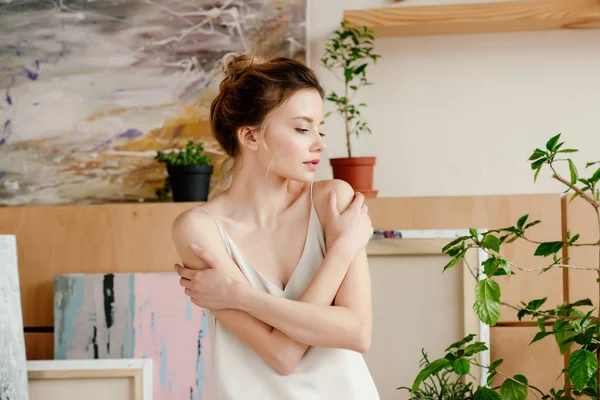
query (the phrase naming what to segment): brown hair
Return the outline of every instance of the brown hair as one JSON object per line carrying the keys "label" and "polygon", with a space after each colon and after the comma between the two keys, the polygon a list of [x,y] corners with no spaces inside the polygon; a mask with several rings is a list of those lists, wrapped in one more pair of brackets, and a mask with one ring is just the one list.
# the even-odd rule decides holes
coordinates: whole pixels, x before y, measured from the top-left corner
{"label": "brown hair", "polygon": [[240,148],[237,137],[237,130],[243,126],[256,126],[264,129],[265,122],[272,113],[284,103],[287,99],[300,90],[309,89],[317,90],[320,96],[324,98],[324,91],[313,71],[303,63],[289,58],[279,57],[268,60],[256,55],[236,54],[231,53],[224,56],[222,62],[222,70],[225,76],[219,87],[219,92],[212,102],[210,109],[210,123],[213,134],[226,154],[233,158],[239,155]]}

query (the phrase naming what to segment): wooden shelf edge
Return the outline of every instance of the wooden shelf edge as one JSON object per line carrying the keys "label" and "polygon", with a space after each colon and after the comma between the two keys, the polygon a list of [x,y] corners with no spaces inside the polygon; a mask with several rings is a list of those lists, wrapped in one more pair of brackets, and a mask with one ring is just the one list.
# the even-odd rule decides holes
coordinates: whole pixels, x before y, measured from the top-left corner
{"label": "wooden shelf edge", "polygon": [[584,0],[558,1],[554,0],[538,1],[500,2],[476,4],[459,4],[435,6],[410,6],[355,10],[344,10],[344,17],[353,26],[362,28],[366,26],[374,30],[377,37],[484,33],[553,30],[560,29],[600,29],[600,0]]}

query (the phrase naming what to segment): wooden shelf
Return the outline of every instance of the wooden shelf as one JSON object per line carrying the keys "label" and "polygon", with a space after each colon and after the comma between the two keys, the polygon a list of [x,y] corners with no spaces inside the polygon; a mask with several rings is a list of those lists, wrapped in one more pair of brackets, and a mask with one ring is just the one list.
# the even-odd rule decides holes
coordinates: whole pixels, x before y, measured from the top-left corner
{"label": "wooden shelf", "polygon": [[344,17],[355,27],[367,26],[375,31],[377,37],[396,36],[405,36],[502,32],[533,31],[563,29],[600,29],[600,0],[539,0],[537,1],[513,1],[477,4],[461,4],[434,6],[408,6],[344,11]]}

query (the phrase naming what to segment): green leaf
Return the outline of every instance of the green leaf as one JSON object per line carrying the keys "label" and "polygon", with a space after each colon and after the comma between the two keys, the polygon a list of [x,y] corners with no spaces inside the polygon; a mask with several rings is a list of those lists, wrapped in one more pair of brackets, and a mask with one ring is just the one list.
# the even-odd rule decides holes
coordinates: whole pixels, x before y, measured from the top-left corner
{"label": "green leaf", "polygon": [[582,390],[588,382],[597,371],[598,367],[598,363],[594,353],[584,349],[579,349],[572,353],[569,358],[567,371],[575,389]]}
{"label": "green leaf", "polygon": [[546,145],[546,149],[549,151],[553,151],[561,135],[560,133],[559,133],[547,141]]}
{"label": "green leaf", "polygon": [[517,221],[517,226],[519,229],[523,229],[523,227],[529,216],[529,214],[526,214],[519,218],[518,223]]}
{"label": "green leaf", "polygon": [[477,239],[478,237],[478,233],[476,229],[474,228],[469,228],[469,232],[472,238]]}
{"label": "green leaf", "polygon": [[473,400],[502,400],[502,396],[498,393],[495,391],[484,386],[479,386],[476,392],[474,393]]}
{"label": "green leaf", "polygon": [[534,177],[534,182],[536,182],[538,176],[541,170],[541,167],[538,167],[535,172]]}
{"label": "green leaf", "polygon": [[527,308],[531,310],[537,310],[546,302],[547,298],[543,298],[541,299],[537,299],[533,300],[528,303]]}
{"label": "green leaf", "polygon": [[500,239],[495,236],[488,234],[483,239],[481,243],[482,248],[490,249],[496,252],[500,252]]}
{"label": "green leaf", "polygon": [[569,321],[561,320],[557,320],[553,325],[553,330],[555,333],[555,339],[559,347],[560,355],[564,354],[572,345],[572,341],[565,342],[570,338],[575,337],[575,332],[570,326]]}
{"label": "green leaf", "polygon": [[493,362],[489,365],[489,370],[491,371],[495,371],[496,368],[503,363],[503,359],[499,359]]}
{"label": "green leaf", "polygon": [[576,149],[561,149],[563,150],[559,150],[558,153],[571,153],[578,152],[578,150]]}
{"label": "green leaf", "polygon": [[469,238],[469,236],[461,236],[453,240],[442,248],[442,253],[445,253],[451,248],[462,241]]}
{"label": "green leaf", "polygon": [[364,71],[368,64],[369,63],[364,63],[355,69],[354,72],[355,75],[359,74]]}
{"label": "green leaf", "polygon": [[458,264],[463,257],[466,252],[466,250],[463,251],[463,252],[451,259],[451,261],[445,265],[442,272],[444,272],[448,269],[453,267]]}
{"label": "green leaf", "polygon": [[481,342],[477,342],[467,346],[465,349],[465,357],[469,357],[477,353],[488,350],[488,348],[485,343]]}
{"label": "green leaf", "polygon": [[473,340],[476,335],[474,334],[470,334],[468,335],[459,341],[452,344],[445,349],[445,351],[448,351],[454,348],[458,348],[457,349],[461,347],[465,344]]}
{"label": "green leaf", "polygon": [[556,241],[554,242],[545,242],[540,244],[537,248],[534,254],[536,256],[548,256],[557,252],[561,250],[564,244],[562,241]]}
{"label": "green leaf", "polygon": [[596,182],[599,180],[600,180],[600,168],[598,168],[590,180]]}
{"label": "green leaf", "polygon": [[436,374],[450,365],[450,361],[444,358],[438,359],[432,362],[419,372],[412,386],[411,391],[413,392],[418,389],[421,383],[430,376]]}
{"label": "green leaf", "polygon": [[473,310],[482,322],[491,326],[496,324],[500,316],[500,299],[501,291],[498,283],[490,279],[485,279],[478,282],[475,289],[475,302],[473,306]]}
{"label": "green leaf", "polygon": [[531,161],[536,160],[542,157],[544,157],[546,156],[546,152],[538,148],[536,148],[528,160]]}
{"label": "green leaf", "polygon": [[[502,259],[501,261],[500,259],[500,266],[506,275],[512,275],[513,273],[508,262],[506,260]],[[497,272],[496,275],[498,275]]]}
{"label": "green leaf", "polygon": [[576,302],[570,304],[570,306],[574,307],[587,306],[593,306],[593,305],[592,301],[588,298],[587,299],[583,299]]}
{"label": "green leaf", "polygon": [[[528,388],[527,390],[528,381],[526,377],[522,375],[514,375],[514,380],[506,379],[501,386],[500,390],[500,394],[503,400],[526,400]],[[515,382],[515,380],[519,382]]]}
{"label": "green leaf", "polygon": [[461,376],[466,375],[470,372],[470,364],[468,360],[463,358],[461,359],[456,359],[453,363],[453,368],[454,372]]}
{"label": "green leaf", "polygon": [[578,176],[578,172],[575,165],[571,159],[568,159],[569,168],[570,172],[570,176],[571,182],[570,180],[571,185],[573,185],[577,182]]}
{"label": "green leaf", "polygon": [[495,257],[491,257],[487,259],[482,263],[482,264],[484,268],[484,272],[486,276],[490,277],[495,275],[496,272],[499,267],[499,259]]}
{"label": "green leaf", "polygon": [[553,334],[553,332],[549,331],[543,331],[541,332],[537,332],[535,336],[530,343],[530,345],[548,336]]}
{"label": "green leaf", "polygon": [[531,165],[532,170],[536,170],[542,166],[547,160],[546,158],[543,158],[533,162]]}

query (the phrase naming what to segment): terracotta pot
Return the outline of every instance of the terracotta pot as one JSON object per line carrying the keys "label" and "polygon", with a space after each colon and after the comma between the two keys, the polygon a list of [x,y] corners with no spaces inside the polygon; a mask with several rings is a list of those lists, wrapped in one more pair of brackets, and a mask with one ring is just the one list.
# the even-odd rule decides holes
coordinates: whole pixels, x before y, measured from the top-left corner
{"label": "terracotta pot", "polygon": [[374,166],[376,162],[376,157],[353,157],[349,158],[333,158],[329,160],[332,167],[334,179],[344,180],[350,184],[354,190],[363,193],[367,197],[376,197],[378,192],[377,190],[373,190],[373,180]]}

